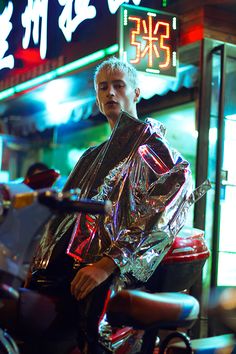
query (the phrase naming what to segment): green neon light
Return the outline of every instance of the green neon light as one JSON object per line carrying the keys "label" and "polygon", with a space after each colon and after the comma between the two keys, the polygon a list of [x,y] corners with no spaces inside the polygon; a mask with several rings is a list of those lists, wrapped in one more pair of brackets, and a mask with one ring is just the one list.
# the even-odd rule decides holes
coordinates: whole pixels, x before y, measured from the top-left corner
{"label": "green neon light", "polygon": [[114,54],[118,52],[119,48],[118,43],[111,46],[88,55],[73,62],[60,67],[47,73],[32,79],[19,84],[13,87],[0,92],[0,100],[3,100],[12,96],[17,93],[21,92],[39,85],[56,78],[62,75],[78,69],[83,67],[87,65],[102,59],[108,55]]}
{"label": "green neon light", "polygon": [[0,100],[2,100],[6,98],[15,94],[15,92],[14,88],[10,88],[5,90],[1,92],[0,93]]}
{"label": "green neon light", "polygon": [[37,77],[33,79],[22,83],[15,86],[15,92],[18,93],[33,87],[34,86],[36,86],[53,79],[54,77],[55,79],[55,72],[53,71],[48,73],[47,73]]}
{"label": "green neon light", "polygon": [[165,7],[167,6],[167,0],[163,0],[162,2],[162,6]]}
{"label": "green neon light", "polygon": [[118,53],[119,48],[118,44],[115,44],[105,49],[105,54],[107,55],[111,55],[116,53],[117,51]]}
{"label": "green neon light", "polygon": [[104,50],[99,50],[101,51],[96,52],[85,57],[77,60],[71,63],[65,65],[59,68],[55,69],[57,76],[63,75],[64,74],[82,67],[87,65],[100,59],[104,57]]}

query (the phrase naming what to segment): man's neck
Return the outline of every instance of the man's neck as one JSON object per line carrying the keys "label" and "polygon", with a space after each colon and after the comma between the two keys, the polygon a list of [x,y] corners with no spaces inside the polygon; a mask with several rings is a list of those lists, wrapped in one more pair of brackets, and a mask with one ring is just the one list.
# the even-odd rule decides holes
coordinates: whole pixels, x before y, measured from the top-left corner
{"label": "man's neck", "polygon": [[[113,130],[119,118],[119,116],[114,116],[116,117],[111,116],[113,117],[106,117],[111,128],[111,130]],[[137,112],[130,114],[132,113],[127,112],[128,114],[137,119],[138,119],[137,114]],[[121,112],[122,114],[122,111]]]}

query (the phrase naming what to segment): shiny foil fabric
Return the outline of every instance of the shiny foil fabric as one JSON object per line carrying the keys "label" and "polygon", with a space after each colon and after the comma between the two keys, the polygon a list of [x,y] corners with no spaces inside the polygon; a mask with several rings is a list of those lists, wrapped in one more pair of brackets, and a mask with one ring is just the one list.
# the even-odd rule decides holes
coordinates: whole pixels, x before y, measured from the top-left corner
{"label": "shiny foil fabric", "polygon": [[55,245],[73,224],[73,231],[67,247],[67,254],[75,259],[78,264],[87,264],[95,262],[105,255],[113,259],[119,270],[119,276],[133,279],[145,282],[150,277],[169,249],[176,234],[183,227],[190,204],[192,192],[192,179],[189,164],[178,152],[170,147],[164,137],[164,127],[158,122],[149,118],[143,122],[122,112],[109,140],[97,147],[88,149],[77,164],[69,177],[65,190],[80,188],[80,198],[90,198],[94,200],[110,200],[112,204],[111,213],[104,215],[93,215],[83,213],[56,217],[50,222],[44,235],[34,261],[34,268],[45,268],[48,264]]}

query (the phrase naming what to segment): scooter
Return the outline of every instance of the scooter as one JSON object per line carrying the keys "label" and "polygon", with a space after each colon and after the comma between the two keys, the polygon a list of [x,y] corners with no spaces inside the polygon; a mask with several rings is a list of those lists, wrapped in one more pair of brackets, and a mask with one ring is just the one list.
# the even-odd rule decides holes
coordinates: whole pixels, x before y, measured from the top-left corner
{"label": "scooter", "polygon": [[[204,232],[198,229],[184,228],[176,237],[171,248],[157,269],[149,280],[142,289],[136,290],[125,290],[120,292],[109,300],[106,312],[106,319],[113,329],[110,335],[106,335],[106,341],[101,341],[102,345],[106,348],[107,352],[119,354],[136,353],[154,353],[158,336],[158,331],[174,329],[180,327],[187,329],[191,327],[198,318],[199,310],[199,306],[198,301],[186,293],[186,292],[195,282],[209,256],[209,251],[206,245],[204,237]],[[191,341],[185,333],[173,332],[170,337],[176,336],[184,341],[189,349]],[[167,341],[162,348],[160,353],[163,351],[167,344]]]}
{"label": "scooter", "polygon": [[[79,191],[75,190],[63,193],[49,187],[58,178],[59,174],[52,170],[34,175],[28,180],[23,183],[10,183],[0,184],[0,327],[5,328],[0,330],[0,354],[19,354],[19,349],[15,341],[10,335],[7,330],[13,329],[17,323],[17,309],[22,297],[22,286],[27,276],[28,268],[33,256],[36,246],[40,240],[42,228],[55,213],[66,212],[70,213],[81,212],[100,214],[107,213],[110,207],[109,202],[87,200],[78,198]],[[37,295],[31,292],[30,296],[34,300],[38,299]],[[47,307],[47,298],[44,299]]]}
{"label": "scooter", "polygon": [[[203,233],[196,231],[196,235],[190,233],[186,243],[186,236],[178,235],[170,251],[151,281],[151,293],[149,288],[137,290],[123,290],[110,299],[106,311],[107,321],[114,328],[127,325],[122,334],[130,344],[128,349],[115,344],[119,342],[116,334],[110,337],[114,348],[118,349],[109,352],[119,354],[134,353],[151,354],[155,353],[162,354],[220,354],[236,354],[236,287],[220,287],[211,290],[208,304],[204,305],[208,313],[208,319],[211,337],[192,339],[186,334],[198,318],[199,310],[199,305],[196,299],[184,292],[177,293],[175,292],[187,288],[193,284],[198,273],[204,264],[209,255],[209,251],[204,244]],[[171,331],[157,343],[158,336],[161,330]],[[138,336],[139,331],[143,331],[142,342]],[[167,282],[165,276],[173,281]],[[130,337],[128,341],[128,331],[130,331]],[[159,283],[160,279],[164,282]],[[190,277],[193,272],[193,278]]]}
{"label": "scooter", "polygon": [[[0,218],[0,298],[5,299],[13,299],[17,301],[21,294],[21,286],[26,276],[27,267],[32,257],[40,236],[40,230],[54,213],[62,212],[75,212],[106,213],[110,207],[109,202],[99,202],[78,199],[78,192],[74,191],[63,193],[48,188],[36,190],[29,188],[25,182],[21,184],[5,184],[0,186],[1,207]],[[177,236],[171,249],[146,285],[146,289],[149,293],[163,291],[167,292],[181,291],[189,287],[202,268],[209,254],[204,238],[203,232],[199,230],[184,230]],[[131,340],[130,327],[125,330],[113,331],[112,336],[109,340],[111,344],[111,351],[115,353],[128,353],[135,349]],[[1,341],[4,349],[3,353],[20,353],[15,342],[6,331],[3,331]],[[43,300],[46,311],[51,308],[50,304],[38,294],[34,294],[36,303]],[[167,307],[174,303],[172,298],[165,295]],[[108,303],[108,314],[111,310],[112,297]],[[192,300],[193,307],[197,308],[197,301]],[[4,311],[0,311],[0,323]],[[178,306],[182,303],[188,304],[182,299]],[[120,328],[126,323],[122,321]],[[137,338],[136,329],[133,333]],[[137,337],[141,339],[140,332]]]}

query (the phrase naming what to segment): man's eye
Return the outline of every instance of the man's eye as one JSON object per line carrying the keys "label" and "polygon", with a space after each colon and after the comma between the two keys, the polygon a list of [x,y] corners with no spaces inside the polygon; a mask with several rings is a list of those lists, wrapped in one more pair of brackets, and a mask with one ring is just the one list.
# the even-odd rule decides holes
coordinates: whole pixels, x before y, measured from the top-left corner
{"label": "man's eye", "polygon": [[122,88],[124,87],[124,84],[120,83],[119,84],[115,84],[115,88],[119,88],[117,89]]}
{"label": "man's eye", "polygon": [[99,88],[101,90],[106,90],[107,88],[107,86],[105,85],[100,85]]}

